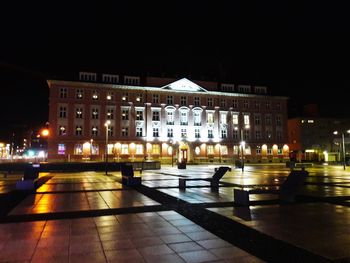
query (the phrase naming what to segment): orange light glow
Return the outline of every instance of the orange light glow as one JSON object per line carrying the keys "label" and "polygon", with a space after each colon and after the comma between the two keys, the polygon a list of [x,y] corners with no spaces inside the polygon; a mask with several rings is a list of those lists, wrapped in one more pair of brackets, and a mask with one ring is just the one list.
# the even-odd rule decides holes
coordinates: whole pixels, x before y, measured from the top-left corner
{"label": "orange light glow", "polygon": [[41,131],[41,135],[46,137],[47,136],[49,135],[49,130],[48,129],[44,129]]}

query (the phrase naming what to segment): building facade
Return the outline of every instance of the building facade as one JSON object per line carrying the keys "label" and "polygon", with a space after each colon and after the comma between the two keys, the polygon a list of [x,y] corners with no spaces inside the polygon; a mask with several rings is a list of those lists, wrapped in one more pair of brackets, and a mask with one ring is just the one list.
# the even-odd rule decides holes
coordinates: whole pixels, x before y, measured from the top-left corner
{"label": "building facade", "polygon": [[103,161],[107,150],[109,161],[124,161],[159,160],[163,163],[187,162],[192,163],[231,162],[243,158],[248,162],[283,162],[289,159],[289,148],[287,144],[287,97],[267,96],[266,87],[241,85],[199,81],[191,81],[185,78],[177,80],[163,78],[126,76],[103,74],[99,80],[96,73],[81,72],[79,81],[48,80],[50,92],[50,109],[49,113],[50,135],[48,142],[48,158],[52,161]]}
{"label": "building facade", "polygon": [[342,132],[344,135],[344,144],[346,151],[346,156],[348,160],[349,153],[350,147],[349,149],[350,140],[348,132],[350,128],[350,119],[328,118],[316,116],[311,117],[302,117],[292,118],[288,120],[288,144],[290,147],[291,157],[297,161],[314,161],[337,162],[343,160],[342,151]]}

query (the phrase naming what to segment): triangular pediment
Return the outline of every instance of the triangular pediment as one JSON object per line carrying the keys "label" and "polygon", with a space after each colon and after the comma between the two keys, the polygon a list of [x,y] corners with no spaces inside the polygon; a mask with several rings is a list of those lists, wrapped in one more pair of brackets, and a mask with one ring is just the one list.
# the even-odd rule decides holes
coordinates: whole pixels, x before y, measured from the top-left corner
{"label": "triangular pediment", "polygon": [[186,78],[181,78],[183,79],[178,80],[167,85],[162,87],[162,89],[174,90],[178,91],[195,92],[207,92],[207,90],[201,87],[195,83],[191,81]]}

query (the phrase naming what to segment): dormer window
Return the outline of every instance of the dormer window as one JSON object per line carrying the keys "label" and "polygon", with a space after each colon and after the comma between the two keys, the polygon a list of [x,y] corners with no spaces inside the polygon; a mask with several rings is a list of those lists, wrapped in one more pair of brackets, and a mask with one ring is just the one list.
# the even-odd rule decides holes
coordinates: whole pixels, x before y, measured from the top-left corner
{"label": "dormer window", "polygon": [[139,77],[131,76],[124,76],[124,83],[127,85],[139,85],[140,83],[140,79]]}
{"label": "dormer window", "polygon": [[96,77],[97,75],[96,73],[84,72],[80,72],[79,75],[79,80],[86,81],[96,81]]}

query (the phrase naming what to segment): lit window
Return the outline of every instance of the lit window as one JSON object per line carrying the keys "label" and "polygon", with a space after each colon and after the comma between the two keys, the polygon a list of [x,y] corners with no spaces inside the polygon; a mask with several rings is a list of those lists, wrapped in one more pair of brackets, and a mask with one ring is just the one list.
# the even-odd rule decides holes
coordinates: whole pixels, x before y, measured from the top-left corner
{"label": "lit window", "polygon": [[92,126],[92,128],[91,132],[92,136],[97,136],[98,134],[98,127],[96,126]]}
{"label": "lit window", "polygon": [[221,112],[220,115],[220,123],[223,124],[227,124],[227,113],[225,112]]}
{"label": "lit window", "polygon": [[152,154],[154,154],[159,155],[160,153],[160,145],[156,144],[153,144],[152,147]]}
{"label": "lit window", "polygon": [[66,147],[65,144],[58,144],[58,154],[60,155],[64,155],[66,151]]}
{"label": "lit window", "polygon": [[200,153],[200,148],[197,146],[195,149],[196,156],[197,155],[201,154]]}
{"label": "lit window", "polygon": [[121,154],[129,154],[129,148],[128,144],[122,144],[121,147]]}
{"label": "lit window", "polygon": [[77,89],[76,92],[76,98],[78,99],[82,99],[83,97],[83,90],[81,89]]}
{"label": "lit window", "polygon": [[143,110],[136,110],[136,120],[143,120]]}
{"label": "lit window", "polygon": [[234,125],[238,125],[238,114],[233,114],[232,117],[232,124]]}
{"label": "lit window", "polygon": [[238,155],[239,151],[239,147],[241,146],[236,145],[234,146],[233,147],[233,154]]}
{"label": "lit window", "polygon": [[83,109],[81,108],[76,108],[76,118],[80,118],[79,119],[83,118]]}
{"label": "lit window", "polygon": [[223,145],[222,144],[220,151],[221,151],[221,155],[227,155],[228,154],[228,150],[227,146]]}
{"label": "lit window", "polygon": [[143,101],[143,96],[140,92],[138,95],[137,93],[136,100],[137,102],[142,103]]}
{"label": "lit window", "polygon": [[99,117],[99,113],[97,112],[99,112],[97,108],[93,108],[92,111],[92,119],[98,119]]}
{"label": "lit window", "polygon": [[106,115],[107,119],[114,119],[114,110],[112,109],[107,109],[107,117]]}
{"label": "lit window", "polygon": [[214,123],[214,113],[210,112],[208,112],[207,115],[207,123]]}
{"label": "lit window", "polygon": [[75,135],[77,136],[81,136],[82,134],[82,130],[83,132],[82,126],[76,126]]}
{"label": "lit window", "polygon": [[83,148],[82,144],[75,144],[74,149],[74,154],[77,155],[82,155],[83,153]]}
{"label": "lit window", "polygon": [[95,89],[92,94],[92,98],[93,100],[97,100],[98,98],[98,93]]}
{"label": "lit window", "polygon": [[261,148],[259,146],[256,150],[256,155],[261,155]]}
{"label": "lit window", "polygon": [[128,101],[128,93],[123,93],[122,96],[122,101]]}
{"label": "lit window", "polygon": [[114,96],[113,92],[108,92],[106,98],[107,100],[111,100],[115,97]]}
{"label": "lit window", "polygon": [[142,127],[136,127],[136,136],[138,137],[142,137],[143,135],[143,131]]}
{"label": "lit window", "polygon": [[64,126],[59,126],[59,135],[63,135],[61,136],[66,135],[66,127]]}
{"label": "lit window", "polygon": [[250,118],[249,117],[251,116],[247,115],[244,115],[244,125],[250,125]]}
{"label": "lit window", "polygon": [[108,126],[108,136],[113,136],[114,135],[114,131],[113,133],[114,129],[113,126]]}
{"label": "lit window", "polygon": [[122,127],[122,135],[123,137],[127,137],[128,135],[128,127],[124,127],[123,129]]}
{"label": "lit window", "polygon": [[127,109],[122,109],[122,120],[129,120],[129,110]]}
{"label": "lit window", "polygon": [[199,111],[194,111],[194,126],[201,126],[201,112]]}
{"label": "lit window", "polygon": [[172,111],[167,111],[167,125],[174,125],[174,112]]}
{"label": "lit window", "polygon": [[180,116],[180,125],[188,125],[188,112],[186,111],[181,111]]}
{"label": "lit window", "polygon": [[207,148],[207,154],[209,155],[213,155],[214,153],[214,146],[212,145],[208,145]]}
{"label": "lit window", "polygon": [[136,152],[135,153],[139,155],[142,154],[143,154],[143,145],[141,144],[136,144]]}
{"label": "lit window", "polygon": [[314,120],[310,120],[306,121],[309,123],[314,123]]}

